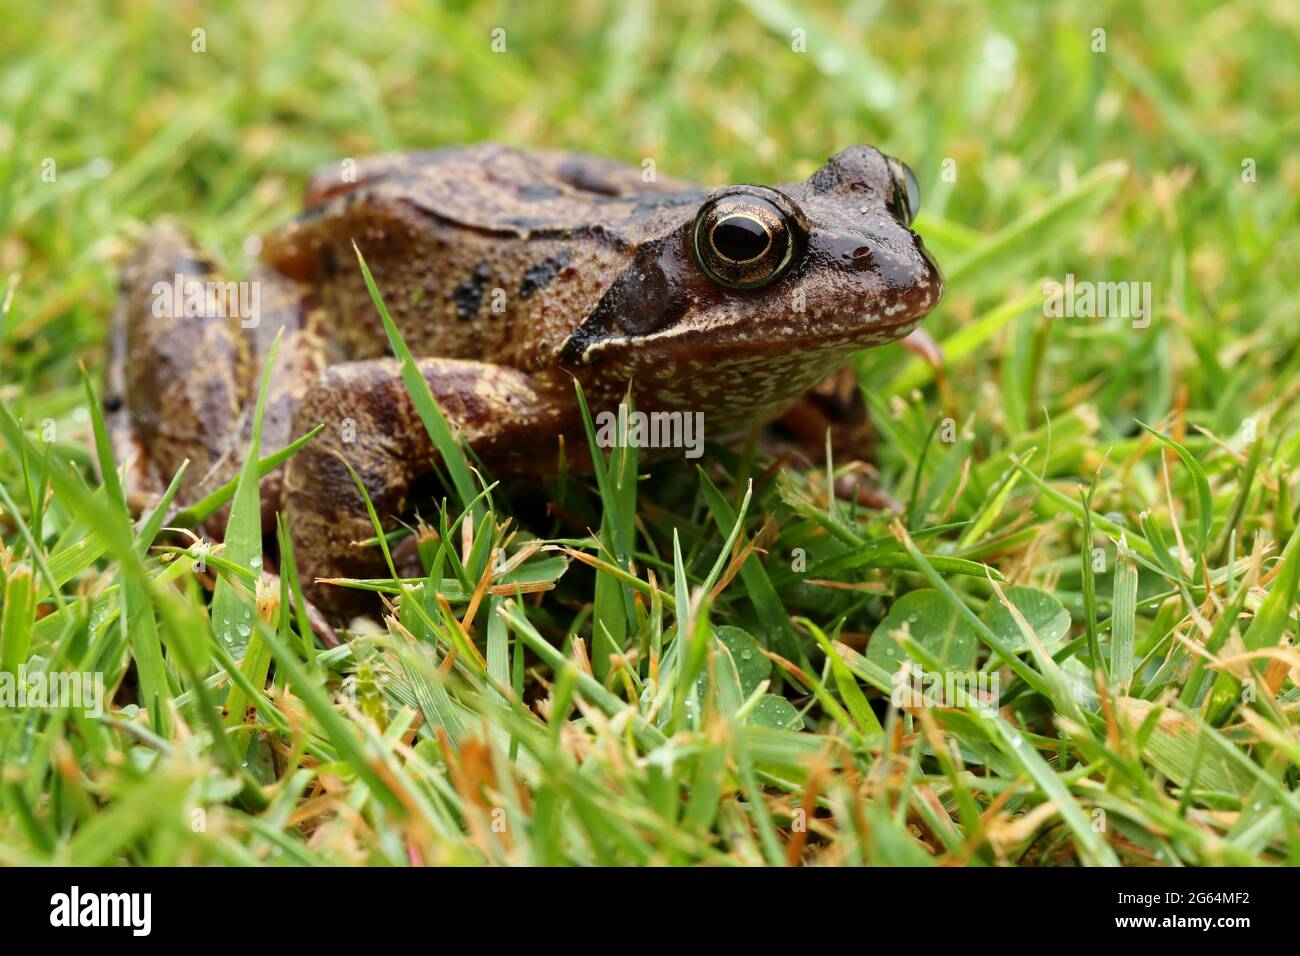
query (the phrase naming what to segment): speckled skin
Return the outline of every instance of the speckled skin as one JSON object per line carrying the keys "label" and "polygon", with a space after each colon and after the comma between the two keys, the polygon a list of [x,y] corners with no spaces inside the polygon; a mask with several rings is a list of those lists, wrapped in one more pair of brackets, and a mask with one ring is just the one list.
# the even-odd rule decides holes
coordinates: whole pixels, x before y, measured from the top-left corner
{"label": "speckled skin", "polygon": [[404,389],[351,248],[355,240],[446,415],[493,475],[543,476],[556,470],[562,444],[569,468],[590,467],[571,380],[580,381],[594,411],[615,406],[631,381],[641,410],[703,412],[707,435],[717,439],[779,414],[856,351],[897,339],[912,330],[943,294],[941,273],[898,211],[904,199],[886,158],[866,145],[843,150],[806,181],[775,186],[795,210],[798,251],[784,275],[762,288],[735,291],[710,281],[692,255],[691,226],[709,191],[674,181],[642,182],[641,170],[582,155],[484,146],[363,159],[352,177],[336,166],[312,178],[303,217],[265,237],[255,279],[261,283],[262,322],[251,330],[230,319],[160,319],[150,313],[152,283],[175,274],[216,279],[214,266],[181,232],[163,225],[124,268],[107,399],[119,455],[133,459],[132,489],[156,493],[186,457],[192,461],[179,498],[195,499],[235,473],[247,433],[257,368],[274,333],[284,327],[264,439],[263,454],[324,421],[328,428],[264,485],[264,517],[283,509],[310,598],[338,617],[356,608],[357,593],[314,583],[314,578],[376,574],[378,552],[354,545],[374,533],[344,460],[357,469],[385,522],[400,516],[411,483],[431,470],[432,447]]}

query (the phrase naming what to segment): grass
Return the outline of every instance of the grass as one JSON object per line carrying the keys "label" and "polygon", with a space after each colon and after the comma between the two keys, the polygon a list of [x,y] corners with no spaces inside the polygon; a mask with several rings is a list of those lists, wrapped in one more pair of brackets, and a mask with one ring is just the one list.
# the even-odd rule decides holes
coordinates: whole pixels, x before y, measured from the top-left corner
{"label": "grass", "polygon": [[[343,3],[235,4],[219,16],[188,4],[76,5],[34,13],[3,0],[0,64],[0,672],[102,673],[110,700],[101,716],[71,706],[0,709],[0,863],[118,864],[1271,864],[1300,863],[1297,633],[1300,299],[1295,290],[1300,183],[1300,17],[1283,3],[830,5],[581,2],[559,19],[535,4],[390,4],[358,17]],[[289,599],[298,586],[287,554],[279,583],[261,573],[261,540],[249,527],[211,554],[161,526],[193,526],[220,503],[131,517],[116,481],[94,479],[105,452],[94,396],[120,259],[157,217],[175,216],[240,272],[245,238],[292,216],[307,172],[348,155],[485,139],[587,150],[707,183],[803,178],[834,150],[865,140],[911,162],[923,186],[921,232],[950,279],[947,298],[925,325],[946,353],[942,374],[893,345],[854,360],[878,434],[877,483],[903,505],[899,515],[850,506],[827,493],[836,471],[771,468],[752,440],[709,448],[702,462],[639,468],[634,451],[617,451],[596,474],[547,484],[558,518],[528,520],[517,487],[479,485],[449,447],[449,502],[420,535],[426,578],[368,582],[398,605],[386,620],[327,649]],[[1152,321],[1047,316],[1043,281],[1150,282]],[[997,711],[960,685],[941,706],[887,707],[903,662],[997,679]],[[237,516],[255,513],[256,455],[249,455],[233,497]],[[491,51],[492,28],[505,28],[506,53]],[[437,408],[420,408],[437,440]]]}

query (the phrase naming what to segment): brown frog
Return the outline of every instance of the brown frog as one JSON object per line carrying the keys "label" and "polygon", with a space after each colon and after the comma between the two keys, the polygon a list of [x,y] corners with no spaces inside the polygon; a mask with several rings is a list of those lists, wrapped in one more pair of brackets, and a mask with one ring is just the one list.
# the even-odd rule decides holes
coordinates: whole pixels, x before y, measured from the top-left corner
{"label": "brown frog", "polygon": [[[483,145],[373,158],[319,172],[307,187],[305,215],[262,239],[259,261],[244,284],[227,283],[209,257],[173,226],[159,226],[124,268],[106,398],[119,459],[131,461],[129,488],[138,496],[156,495],[186,458],[191,461],[178,500],[191,501],[236,474],[246,444],[258,370],[275,333],[283,328],[263,437],[263,455],[324,422],[328,428],[263,483],[264,518],[284,512],[310,598],[337,617],[355,608],[356,592],[315,584],[316,577],[369,576],[378,571],[379,553],[356,544],[374,533],[345,461],[357,469],[381,518],[391,525],[401,515],[411,484],[432,470],[435,452],[407,394],[352,248],[355,241],[445,415],[493,476],[546,476],[565,458],[570,468],[591,467],[572,380],[580,382],[594,413],[616,408],[631,381],[638,410],[701,413],[709,436],[717,439],[779,415],[856,351],[904,337],[939,302],[942,276],[910,224],[920,203],[915,177],[905,165],[868,146],[851,147],[831,158],[806,181],[775,186],[737,185],[711,191],[680,182],[646,181],[641,170],[583,155]],[[230,309],[242,292],[257,308]],[[183,289],[198,296],[182,307]]]}

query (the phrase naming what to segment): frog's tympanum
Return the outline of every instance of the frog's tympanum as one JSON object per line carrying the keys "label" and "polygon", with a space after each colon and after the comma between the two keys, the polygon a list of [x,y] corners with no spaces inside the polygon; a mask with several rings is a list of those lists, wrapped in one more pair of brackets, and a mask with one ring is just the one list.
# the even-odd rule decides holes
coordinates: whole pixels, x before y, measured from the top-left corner
{"label": "frog's tympanum", "polygon": [[[138,500],[161,492],[183,461],[189,460],[178,501],[193,501],[236,474],[246,448],[262,357],[282,328],[263,434],[264,455],[324,422],[326,429],[262,482],[264,519],[284,513],[308,596],[337,617],[354,608],[358,592],[314,583],[317,577],[372,576],[382,567],[379,550],[360,545],[374,530],[346,462],[358,472],[381,518],[391,526],[401,517],[412,483],[433,471],[435,452],[410,399],[352,248],[360,248],[394,319],[448,420],[493,477],[546,476],[560,467],[590,468],[573,379],[580,382],[593,411],[616,408],[631,383],[638,411],[701,412],[709,439],[721,439],[779,415],[856,351],[904,337],[938,303],[943,289],[941,273],[910,226],[920,199],[909,168],[866,145],[843,150],[803,182],[704,189],[680,182],[646,182],[641,170],[582,155],[483,146],[375,158],[333,167],[310,181],[304,215],[262,239],[258,263],[243,284],[225,282],[211,259],[174,227],[160,225],[124,268],[107,395],[119,460],[131,461],[130,486]],[[229,308],[240,295],[257,305],[256,313]],[[188,310],[184,289],[205,289]]]}

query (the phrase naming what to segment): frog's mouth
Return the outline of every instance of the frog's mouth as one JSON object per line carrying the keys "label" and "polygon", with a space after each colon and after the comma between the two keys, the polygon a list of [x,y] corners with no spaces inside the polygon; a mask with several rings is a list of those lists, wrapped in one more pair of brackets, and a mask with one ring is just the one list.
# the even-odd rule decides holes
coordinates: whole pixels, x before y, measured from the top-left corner
{"label": "frog's mouth", "polygon": [[704,327],[688,322],[645,336],[612,335],[590,343],[564,360],[571,364],[589,367],[604,365],[647,368],[652,377],[665,377],[685,363],[697,368],[715,367],[719,369],[737,362],[754,362],[766,357],[783,361],[802,354],[812,361],[842,357],[903,338],[921,324],[926,313],[920,310],[887,322],[858,319],[837,326],[801,333],[792,329],[778,329],[768,333],[734,326],[720,328]]}

